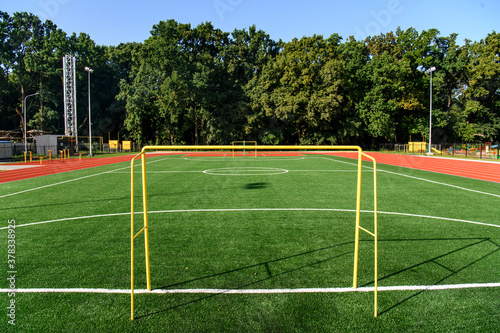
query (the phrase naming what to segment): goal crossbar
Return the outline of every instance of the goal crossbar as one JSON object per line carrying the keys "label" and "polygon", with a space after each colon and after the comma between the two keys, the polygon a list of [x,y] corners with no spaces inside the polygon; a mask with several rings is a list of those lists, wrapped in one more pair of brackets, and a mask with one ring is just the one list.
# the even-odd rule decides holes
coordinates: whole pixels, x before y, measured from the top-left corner
{"label": "goal crossbar", "polygon": [[[257,145],[257,141],[247,141],[243,140],[245,141],[232,141],[233,148],[232,152],[234,158],[235,156],[235,150],[238,149],[243,150],[243,156],[246,156],[245,150],[251,150],[249,149],[255,150],[254,155],[256,158],[257,156],[257,149],[255,148]],[[247,144],[253,144],[249,146],[251,147],[246,147],[249,145]]]}
{"label": "goal crossbar", "polygon": [[[355,232],[354,264],[353,275],[353,289],[357,288],[360,230],[374,238],[374,316],[377,317],[378,311],[378,268],[377,195],[377,173],[376,160],[372,157],[362,151],[361,147],[352,145],[331,145],[319,146],[305,145],[301,146],[277,145],[256,145],[250,147],[257,150],[284,151],[357,151],[357,174],[356,197]],[[150,252],[149,251],[149,230],[147,200],[146,159],[146,153],[149,151],[195,151],[206,150],[215,151],[232,150],[236,147],[232,145],[183,146],[159,146],[154,145],[143,147],[140,153],[133,157],[131,161],[131,259],[131,320],[134,320],[134,241],[139,235],[144,234],[147,290],[151,292]],[[373,230],[371,231],[365,228],[360,225],[361,205],[361,198],[362,168],[363,156],[373,162],[373,189],[374,195],[373,200]],[[135,161],[140,158],[141,160],[142,196],[143,212],[143,226],[136,234],[134,226],[134,184],[135,180],[134,173],[134,167]]]}

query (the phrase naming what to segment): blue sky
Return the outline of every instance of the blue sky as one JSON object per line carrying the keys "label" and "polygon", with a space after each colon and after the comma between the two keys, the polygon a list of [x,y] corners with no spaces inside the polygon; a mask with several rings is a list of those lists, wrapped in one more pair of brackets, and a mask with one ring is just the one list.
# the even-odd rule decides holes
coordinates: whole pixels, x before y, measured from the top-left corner
{"label": "blue sky", "polygon": [[117,45],[123,42],[141,42],[149,37],[152,26],[162,20],[173,19],[181,23],[190,23],[195,26],[203,22],[211,21],[214,26],[226,32],[232,32],[235,28],[242,29],[254,25],[267,33],[275,40],[289,41],[296,37],[311,36],[317,33],[326,37],[338,32],[345,39],[351,35],[360,40],[369,35],[376,35],[396,30],[399,25],[403,30],[413,26],[419,31],[437,28],[443,37],[453,33],[459,33],[457,40],[461,45],[466,38],[475,41],[483,39],[494,30],[500,33],[500,1],[496,0],[312,0],[305,1],[287,0],[152,0],[133,1],[79,0],[1,0],[0,10],[5,11],[12,15],[15,11],[25,11],[35,13],[43,19],[49,19],[68,34],[86,32],[99,45]]}

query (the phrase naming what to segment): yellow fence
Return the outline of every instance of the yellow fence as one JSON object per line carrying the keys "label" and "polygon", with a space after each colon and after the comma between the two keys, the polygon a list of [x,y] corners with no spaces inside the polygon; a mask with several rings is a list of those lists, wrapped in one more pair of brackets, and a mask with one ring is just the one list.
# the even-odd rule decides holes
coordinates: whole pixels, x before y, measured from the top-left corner
{"label": "yellow fence", "polygon": [[425,142],[409,142],[408,145],[408,152],[422,152],[426,151],[427,147],[427,143]]}
{"label": "yellow fence", "polygon": [[[257,145],[250,148],[262,151],[274,151],[278,150],[297,151],[340,150],[357,151],[357,188],[356,192],[355,237],[353,282],[353,289],[357,288],[359,245],[360,230],[374,237],[374,316],[377,317],[378,299],[378,252],[377,211],[377,172],[375,159],[364,153],[359,146],[277,146]],[[150,254],[149,247],[149,234],[148,211],[146,169],[146,152],[156,150],[191,151],[209,150],[214,151],[232,150],[236,147],[233,145],[223,145],[219,146],[144,146],[140,153],[131,160],[131,251],[131,320],[134,320],[134,241],[140,234],[144,233],[145,255],[147,290],[151,291]],[[372,231],[360,226],[361,200],[362,166],[363,157],[365,157],[373,162],[374,192],[374,223]],[[140,157],[141,159],[142,183],[143,219],[143,226],[136,234],[134,224],[134,162]]]}
{"label": "yellow fence", "polygon": [[123,141],[122,144],[122,149],[125,150],[131,150],[131,141]]}
{"label": "yellow fence", "polygon": [[109,140],[109,148],[111,149],[115,149],[119,148],[119,140]]}

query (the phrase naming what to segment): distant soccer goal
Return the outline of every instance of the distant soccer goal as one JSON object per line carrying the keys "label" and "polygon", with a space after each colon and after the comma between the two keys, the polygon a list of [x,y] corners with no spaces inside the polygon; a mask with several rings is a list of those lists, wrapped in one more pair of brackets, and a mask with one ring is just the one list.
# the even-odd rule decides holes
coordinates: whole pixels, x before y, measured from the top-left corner
{"label": "distant soccer goal", "polygon": [[[321,175],[321,185],[326,184],[325,193],[320,199],[323,200],[331,194],[332,200],[326,202],[325,210],[338,211],[332,204],[341,197],[324,181],[331,175],[337,174],[338,180],[349,177],[347,171],[354,177],[347,181],[345,187],[351,189],[345,193],[353,199],[342,197],[346,205],[355,204],[348,212],[355,212],[354,257],[352,289],[358,288],[358,271],[360,236],[360,230],[373,237],[374,307],[374,316],[377,317],[378,299],[378,256],[377,209],[377,169],[375,159],[362,151],[360,146],[281,146],[259,145],[254,141],[234,141],[231,145],[211,146],[146,146],[131,160],[131,228],[130,233],[131,255],[131,320],[134,320],[134,242],[139,235],[144,234],[144,247],[146,282],[148,291],[152,290],[151,281],[149,237],[148,184],[148,170],[145,156],[155,156],[167,160],[173,157],[185,162],[189,173],[191,182],[195,174],[212,176],[210,183],[216,182],[215,177],[224,177],[224,185],[241,177],[251,177],[248,183],[244,184],[245,188],[264,192],[271,177],[282,177],[283,186],[300,185],[300,179],[294,182],[285,162],[300,166],[304,159],[310,158],[316,161],[341,162],[336,165],[342,165],[342,169],[334,170],[333,164],[325,164],[316,170],[312,170],[303,167],[294,171],[316,171],[315,175]],[[368,170],[373,173],[373,203],[367,202],[373,208],[373,224],[369,229],[360,225],[361,211],[363,159],[372,162]],[[142,213],[135,212],[135,162],[140,159],[142,196]],[[180,170],[151,170],[149,177],[170,177],[178,183],[184,180],[179,176]],[[258,158],[233,159],[222,152],[235,153],[235,149],[243,149],[251,149],[251,155]],[[349,154],[357,162],[335,161],[327,157],[340,152]],[[136,214],[142,214],[143,225],[136,230],[134,219]],[[161,200],[162,209],[169,209],[165,205]],[[231,192],[238,187],[227,187]],[[217,203],[220,197],[215,197],[213,202]],[[278,160],[280,164],[268,164]],[[156,163],[149,168],[159,167]],[[318,190],[314,188],[308,195]],[[204,194],[211,195],[206,189]],[[153,193],[151,201],[155,201]],[[289,190],[284,187],[284,193]],[[232,207],[235,212],[239,209]],[[199,166],[198,170],[192,169]],[[192,205],[191,200],[187,205]],[[241,187],[241,181],[237,184]],[[350,275],[346,279],[350,281]]]}
{"label": "distant soccer goal", "polygon": [[257,157],[257,148],[256,150],[257,142],[255,141],[247,141],[243,140],[245,141],[233,141],[231,145],[235,148],[232,150],[233,157],[240,156],[252,156]]}

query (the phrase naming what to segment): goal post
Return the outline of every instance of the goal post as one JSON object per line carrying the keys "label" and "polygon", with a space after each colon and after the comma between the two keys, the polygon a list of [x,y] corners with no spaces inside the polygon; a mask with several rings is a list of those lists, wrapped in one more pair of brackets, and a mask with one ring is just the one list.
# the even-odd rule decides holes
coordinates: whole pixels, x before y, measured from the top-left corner
{"label": "goal post", "polygon": [[[355,237],[353,279],[353,289],[357,288],[360,230],[373,237],[374,241],[374,316],[377,317],[378,311],[378,256],[377,183],[377,173],[376,160],[372,157],[362,151],[361,147],[348,145],[333,145],[317,146],[305,145],[301,146],[273,145],[256,145],[251,147],[256,151],[317,151],[357,151],[357,173],[356,196],[355,221]],[[131,320],[134,320],[134,241],[139,235],[144,234],[145,257],[147,290],[151,292],[150,250],[149,252],[149,226],[148,215],[146,155],[147,151],[198,151],[202,150],[217,151],[231,151],[235,148],[234,141],[232,145],[182,146],[146,146],[142,148],[141,152],[132,158],[131,163],[131,232],[130,236],[131,248]],[[372,231],[360,225],[361,207],[362,169],[363,158],[373,162],[373,227]],[[134,164],[140,157],[141,167],[143,218],[143,227],[135,233],[134,218],[135,213],[134,208],[134,185],[135,181],[134,170]]]}
{"label": "goal post", "polygon": [[257,157],[257,148],[256,150],[257,145],[257,141],[248,141],[244,140],[242,141],[232,141],[232,146],[234,146],[232,152],[234,158],[235,156],[235,150],[238,149],[243,149],[243,156],[246,156],[246,149],[250,150],[250,149],[254,150],[254,157]]}

